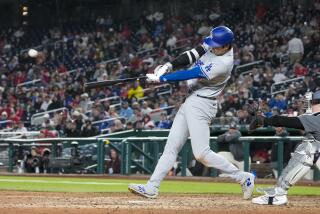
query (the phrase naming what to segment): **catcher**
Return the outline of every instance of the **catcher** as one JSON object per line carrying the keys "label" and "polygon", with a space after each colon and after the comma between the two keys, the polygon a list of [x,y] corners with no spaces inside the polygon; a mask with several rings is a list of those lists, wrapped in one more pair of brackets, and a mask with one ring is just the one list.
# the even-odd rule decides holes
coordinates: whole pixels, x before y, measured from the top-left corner
{"label": "catcher", "polygon": [[287,194],[289,188],[302,178],[303,178],[314,164],[320,170],[320,94],[320,90],[319,90],[312,94],[311,106],[312,112],[311,114],[304,114],[297,117],[275,116],[268,118],[259,115],[254,117],[250,125],[249,130],[252,131],[259,127],[273,126],[278,127],[296,128],[304,131],[306,135],[305,139],[295,150],[288,164],[281,174],[275,187],[267,188],[258,190],[258,192],[264,193],[264,195],[252,199],[252,203],[264,205],[284,205],[288,203]]}

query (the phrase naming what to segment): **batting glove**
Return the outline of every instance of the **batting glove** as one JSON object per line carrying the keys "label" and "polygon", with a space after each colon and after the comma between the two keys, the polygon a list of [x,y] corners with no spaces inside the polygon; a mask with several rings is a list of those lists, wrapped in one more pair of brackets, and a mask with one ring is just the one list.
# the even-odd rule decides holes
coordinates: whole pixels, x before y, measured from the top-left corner
{"label": "batting glove", "polygon": [[155,74],[146,74],[147,78],[148,83],[149,82],[158,83],[160,82],[160,77]]}
{"label": "batting glove", "polygon": [[172,64],[169,62],[165,63],[164,65],[160,65],[155,68],[154,73],[156,75],[159,77],[163,75],[172,71]]}
{"label": "batting glove", "polygon": [[258,115],[254,116],[249,126],[249,132],[251,132],[260,127],[264,127],[264,123],[265,117],[261,115]]}

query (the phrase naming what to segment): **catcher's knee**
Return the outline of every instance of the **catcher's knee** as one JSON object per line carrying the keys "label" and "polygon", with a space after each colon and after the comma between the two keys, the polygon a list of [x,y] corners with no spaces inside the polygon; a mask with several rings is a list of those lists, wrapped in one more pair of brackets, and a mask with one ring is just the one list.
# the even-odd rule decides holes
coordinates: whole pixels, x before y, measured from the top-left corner
{"label": "catcher's knee", "polygon": [[288,170],[284,170],[284,173],[281,175],[280,180],[280,181],[285,182],[288,187],[293,185],[303,177],[306,175],[306,174],[310,169],[312,165],[312,159],[310,156],[298,154],[295,154],[292,158],[292,159],[288,164]]}
{"label": "catcher's knee", "polygon": [[294,153],[285,169],[283,171],[279,179],[278,183],[283,189],[287,189],[291,186],[293,185],[303,177],[305,176],[307,172],[308,172],[315,162],[315,153],[314,153],[312,144],[306,143],[301,143],[297,148]]}

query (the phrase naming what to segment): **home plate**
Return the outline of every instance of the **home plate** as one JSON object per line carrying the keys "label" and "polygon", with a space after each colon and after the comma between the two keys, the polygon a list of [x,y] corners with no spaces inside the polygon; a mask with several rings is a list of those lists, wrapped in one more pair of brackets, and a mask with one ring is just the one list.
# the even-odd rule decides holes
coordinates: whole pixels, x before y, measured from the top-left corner
{"label": "home plate", "polygon": [[145,203],[151,204],[155,204],[159,202],[157,202],[145,200],[140,201],[142,200],[131,200],[127,202],[130,204],[147,204]]}

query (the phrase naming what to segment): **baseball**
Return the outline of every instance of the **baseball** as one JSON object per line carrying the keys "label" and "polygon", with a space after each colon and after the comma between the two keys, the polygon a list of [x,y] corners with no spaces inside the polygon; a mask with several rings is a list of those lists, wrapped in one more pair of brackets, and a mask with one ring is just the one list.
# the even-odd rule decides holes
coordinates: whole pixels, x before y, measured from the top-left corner
{"label": "baseball", "polygon": [[34,49],[30,49],[28,52],[28,55],[31,57],[37,57],[38,53],[38,51]]}

